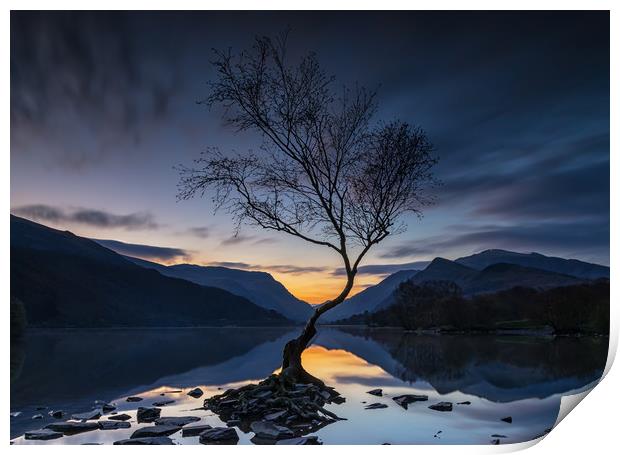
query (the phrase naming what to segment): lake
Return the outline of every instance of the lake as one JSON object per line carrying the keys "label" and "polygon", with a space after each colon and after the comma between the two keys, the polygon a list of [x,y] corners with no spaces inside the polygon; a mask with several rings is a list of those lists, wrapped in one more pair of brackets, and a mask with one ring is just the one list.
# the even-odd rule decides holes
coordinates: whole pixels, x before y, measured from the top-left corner
{"label": "lake", "polygon": [[[347,402],[325,407],[346,419],[323,427],[315,433],[324,444],[488,444],[499,438],[502,444],[529,441],[548,431],[556,420],[562,396],[586,390],[601,377],[606,362],[608,339],[600,337],[561,337],[433,335],[419,335],[391,329],[321,327],[314,343],[303,355],[306,369],[342,394]],[[215,414],[201,408],[204,399],[226,389],[262,379],[279,369],[283,344],[297,334],[298,328],[199,328],[181,329],[38,330],[29,332],[23,341],[11,345],[11,412],[21,412],[11,419],[11,441],[16,444],[54,444],[111,443],[128,437],[139,427],[149,424],[136,424],[135,413],[138,406],[147,406],[161,400],[175,400],[162,408],[162,416],[198,416],[202,425],[225,426]],[[25,431],[37,429],[57,420],[47,415],[50,410],[62,410],[69,414],[87,411],[93,408],[96,399],[117,405],[116,411],[131,414],[131,429],[98,430],[48,441],[27,441],[22,436]],[[404,409],[393,401],[392,397],[408,393],[429,395],[428,402],[417,402]],[[454,403],[453,412],[437,412],[427,407],[442,400]],[[198,444],[198,437],[182,438],[179,432],[170,437],[178,444]],[[206,394],[196,400],[185,393],[195,387],[201,387]],[[237,428],[241,444],[251,444],[252,433],[244,433]],[[384,403],[388,408],[367,410],[363,407],[373,403]],[[367,390],[383,388],[383,397],[370,396]],[[125,401],[127,396],[143,397],[139,403]],[[35,414],[42,414],[44,419],[32,420]],[[512,416],[512,424],[500,419]]]}

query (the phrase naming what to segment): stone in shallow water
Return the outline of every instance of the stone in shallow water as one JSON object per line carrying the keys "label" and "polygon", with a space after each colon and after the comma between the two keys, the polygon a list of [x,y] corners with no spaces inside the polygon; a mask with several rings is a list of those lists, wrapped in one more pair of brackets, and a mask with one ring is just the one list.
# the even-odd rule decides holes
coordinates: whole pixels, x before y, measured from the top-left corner
{"label": "stone in shallow water", "polygon": [[120,414],[108,416],[108,420],[114,420],[123,421],[130,420],[131,418],[131,416],[123,413],[124,414]]}
{"label": "stone in shallow water", "polygon": [[119,421],[107,420],[103,421],[103,420],[98,422],[99,429],[102,430],[112,430],[119,429],[130,428],[131,426],[129,422]]}
{"label": "stone in shallow water", "polygon": [[168,436],[177,432],[180,431],[181,427],[174,425],[157,425],[153,426],[143,427],[138,429],[131,435],[130,439],[149,437],[153,437]]}
{"label": "stone in shallow water", "polygon": [[127,439],[120,440],[113,443],[115,445],[173,445],[173,441],[168,437],[146,437],[142,438]]}
{"label": "stone in shallow water", "polygon": [[212,426],[208,425],[195,425],[193,426],[187,426],[182,428],[182,437],[191,437],[200,435],[200,434],[206,430],[212,429]]}
{"label": "stone in shallow water", "polygon": [[49,412],[48,415],[54,418],[59,419],[63,418],[65,414],[64,411],[60,410],[53,410]]}
{"label": "stone in shallow water", "polygon": [[300,437],[280,440],[276,442],[276,445],[321,445],[321,441],[320,443],[317,436],[309,436],[307,437]]}
{"label": "stone in shallow water", "polygon": [[32,416],[32,419],[35,420],[43,419],[43,415],[41,414],[36,414]]}
{"label": "stone in shallow water", "polygon": [[161,417],[155,420],[155,425],[167,425],[178,426],[180,427],[192,423],[196,422],[201,420],[201,418],[196,416],[185,416],[181,417]]}
{"label": "stone in shallow water", "polygon": [[459,405],[471,405],[471,402],[469,401],[465,401],[457,403]]}
{"label": "stone in shallow water", "polygon": [[263,419],[269,421],[273,421],[277,420],[282,417],[284,417],[287,413],[286,409],[281,411],[273,412],[268,414],[263,417]]}
{"label": "stone in shallow water", "polygon": [[153,407],[139,407],[137,411],[137,417],[138,423],[144,422],[149,423],[154,421],[159,418],[161,413],[161,409]]}
{"label": "stone in shallow water", "polygon": [[77,420],[95,420],[99,419],[102,415],[102,413],[100,409],[94,409],[94,410],[82,413],[72,415],[72,419]]}
{"label": "stone in shallow water", "polygon": [[54,431],[60,432],[67,435],[76,434],[95,430],[99,428],[98,423],[96,422],[76,422],[68,421],[66,422],[54,422],[49,424],[44,428]]}
{"label": "stone in shallow water", "polygon": [[199,439],[200,443],[205,444],[237,444],[239,438],[234,428],[222,427],[215,427],[215,428],[204,430],[200,435]]}
{"label": "stone in shallow water", "polygon": [[258,438],[269,439],[285,439],[293,437],[294,435],[293,431],[288,428],[278,425],[268,421],[255,421],[250,425],[251,429],[256,435]]}
{"label": "stone in shallow water", "polygon": [[507,438],[507,436],[505,435],[498,434],[494,434],[490,436],[493,438]]}
{"label": "stone in shallow water", "polygon": [[156,406],[165,406],[169,404],[171,404],[175,402],[175,400],[163,400],[165,401],[154,402],[153,405]]}
{"label": "stone in shallow water", "polygon": [[199,388],[195,388],[191,390],[186,394],[194,398],[198,398],[202,396],[203,395],[203,391]]}
{"label": "stone in shallow water", "polygon": [[371,410],[376,409],[383,409],[389,407],[385,404],[381,403],[373,403],[368,405],[363,409]]}
{"label": "stone in shallow water", "polygon": [[429,409],[436,410],[434,411],[447,412],[452,411],[453,407],[452,403],[448,402],[439,402],[439,403],[429,406]]}
{"label": "stone in shallow water", "polygon": [[512,417],[510,416],[506,417],[501,419],[501,420],[507,423],[512,423]]}
{"label": "stone in shallow water", "polygon": [[126,400],[128,402],[138,402],[143,400],[143,398],[142,397],[134,396],[129,396],[131,397],[127,397]]}
{"label": "stone in shallow water", "polygon": [[382,396],[383,394],[383,393],[382,389],[378,388],[379,389],[373,389],[367,392],[369,394],[376,396]]}
{"label": "stone in shallow water", "polygon": [[427,401],[429,396],[425,395],[406,394],[398,396],[392,398],[398,404],[405,409],[408,409],[408,405],[415,402],[420,401]]}
{"label": "stone in shallow water", "polygon": [[39,430],[27,431],[24,435],[25,440],[50,440],[59,438],[64,435],[60,432],[53,431],[49,429],[43,429]]}

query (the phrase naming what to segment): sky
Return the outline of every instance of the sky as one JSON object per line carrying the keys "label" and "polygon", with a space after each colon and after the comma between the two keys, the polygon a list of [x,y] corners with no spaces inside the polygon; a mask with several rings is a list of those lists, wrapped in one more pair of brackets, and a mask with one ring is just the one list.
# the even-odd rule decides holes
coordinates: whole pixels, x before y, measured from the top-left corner
{"label": "sky", "polygon": [[378,111],[374,121],[402,120],[424,128],[437,150],[436,176],[441,182],[432,207],[425,209],[423,218],[405,217],[408,230],[377,245],[365,258],[354,292],[380,281],[387,274],[439,256],[453,259],[491,248],[541,253],[609,265],[609,12],[24,12],[11,12],[11,213],[94,239],[115,240],[107,245],[120,252],[168,264],[186,262],[268,271],[298,297],[317,304],[337,294],[344,284],[339,257],[329,250],[283,234],[244,227],[237,236],[227,213],[214,213],[210,198],[177,201],[178,165],[189,165],[208,147],[241,151],[258,148],[261,140],[255,133],[233,131],[222,122],[221,111],[196,103],[209,95],[207,82],[214,79],[212,48],[239,51],[250,46],[256,35],[275,35],[290,28],[290,50],[296,55],[315,51],[322,66],[341,84],[358,84],[377,90]]}

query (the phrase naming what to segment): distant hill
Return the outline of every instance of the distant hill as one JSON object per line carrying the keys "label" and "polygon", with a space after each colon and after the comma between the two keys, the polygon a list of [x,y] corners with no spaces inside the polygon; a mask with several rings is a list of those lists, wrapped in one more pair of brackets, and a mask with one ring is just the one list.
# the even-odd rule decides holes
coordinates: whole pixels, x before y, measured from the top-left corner
{"label": "distant hill", "polygon": [[376,285],[369,287],[348,299],[338,306],[324,315],[322,322],[329,322],[344,319],[356,314],[360,314],[366,311],[371,312],[376,310],[385,306],[390,306],[388,301],[392,294],[399,284],[415,276],[419,270],[403,270],[390,275]]}
{"label": "distant hill", "polygon": [[289,320],[276,312],[263,309],[244,298],[218,288],[203,286],[184,280],[167,277],[154,270],[145,269],[91,240],[77,236],[67,231],[60,231],[11,215],[11,295],[23,302],[29,326],[42,327],[170,326],[227,325],[284,325]]}
{"label": "distant hill", "polygon": [[477,270],[443,258],[435,258],[427,268],[414,276],[410,281],[414,284],[420,284],[424,282],[441,280],[454,282],[459,286],[465,296],[498,291],[518,286],[536,289],[545,289],[582,283],[585,279],[539,269],[512,264],[499,263],[491,265],[481,270]]}
{"label": "distant hill", "polygon": [[313,310],[311,305],[296,298],[279,282],[274,279],[270,274],[265,272],[239,270],[222,267],[203,266],[188,264],[183,264],[167,266],[131,257],[125,257],[129,260],[143,267],[156,270],[166,276],[184,279],[205,286],[217,287],[246,298],[262,308],[274,310],[292,320],[299,321],[306,321],[310,316]]}
{"label": "distant hill", "polygon": [[573,259],[567,259],[545,256],[538,253],[522,253],[507,251],[499,249],[491,249],[470,256],[459,258],[455,262],[477,270],[481,270],[491,265],[500,263],[513,264],[549,271],[586,279],[610,278],[610,271],[609,267],[589,263]]}

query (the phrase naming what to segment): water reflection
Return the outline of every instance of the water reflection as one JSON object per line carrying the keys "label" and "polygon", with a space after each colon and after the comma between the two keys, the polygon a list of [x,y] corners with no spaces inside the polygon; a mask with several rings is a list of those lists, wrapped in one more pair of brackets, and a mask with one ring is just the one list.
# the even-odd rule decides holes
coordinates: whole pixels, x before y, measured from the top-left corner
{"label": "water reflection", "polygon": [[[561,396],[586,387],[601,376],[607,353],[607,338],[547,338],[471,336],[418,336],[393,330],[374,330],[322,328],[313,347],[303,355],[307,369],[338,389],[348,400],[343,405],[333,406],[333,411],[349,420],[322,428],[317,434],[325,443],[490,443],[492,433],[507,434],[506,442],[524,441],[538,435],[555,422]],[[95,400],[116,401],[130,414],[137,405],[121,400],[125,396],[140,394],[155,401],[169,388],[187,389],[200,385],[213,395],[218,389],[264,377],[279,367],[283,345],[295,331],[280,329],[239,329],[87,330],[30,332],[21,346],[13,346],[11,362],[11,411],[22,411],[21,415],[11,418],[11,438],[18,436],[28,429],[40,428],[52,420],[40,406],[74,412],[89,410]],[[78,443],[96,440],[109,443],[130,435],[138,425],[132,424],[132,430],[96,432],[49,441],[55,443]],[[163,415],[185,415],[202,402],[177,393],[175,404],[165,408]],[[395,405],[390,397],[405,393],[429,394],[429,403],[412,405],[408,411]],[[428,409],[426,405],[436,401],[471,402],[469,406],[455,406],[453,413],[439,413]],[[205,412],[191,411],[211,425],[222,425],[217,417]],[[388,403],[388,409],[365,410],[363,401]],[[382,387],[387,396],[379,399],[368,394],[366,390]],[[507,415],[513,416],[513,425],[507,425],[499,419]],[[196,443],[196,438],[178,438],[179,443]],[[34,413],[46,414],[43,420],[31,420]],[[251,435],[241,435],[241,443],[249,442]]]}

